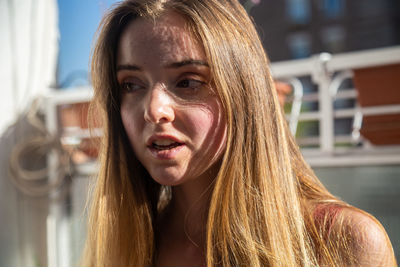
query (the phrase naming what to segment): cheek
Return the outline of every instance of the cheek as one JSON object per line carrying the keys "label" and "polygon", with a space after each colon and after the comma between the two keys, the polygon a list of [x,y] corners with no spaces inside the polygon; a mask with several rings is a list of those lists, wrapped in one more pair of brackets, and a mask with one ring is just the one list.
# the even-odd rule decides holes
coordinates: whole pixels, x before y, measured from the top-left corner
{"label": "cheek", "polygon": [[183,112],[180,112],[181,116],[177,121],[177,123],[181,124],[184,132],[190,136],[194,141],[204,141],[204,140],[211,130],[214,123],[213,115],[208,107],[203,106],[199,107],[194,107],[187,109]]}
{"label": "cheek", "polygon": [[208,111],[203,111],[201,112],[196,112],[198,113],[194,115],[196,116],[192,116],[192,125],[193,129],[197,129],[197,131],[199,134],[200,135],[205,135],[211,130],[214,123],[214,118],[212,113]]}
{"label": "cheek", "polygon": [[221,146],[225,142],[226,128],[226,123],[224,115],[221,107],[219,103],[214,101],[200,108],[196,109],[189,113],[186,120],[186,127],[188,131],[192,132],[194,138],[198,141],[202,143],[215,146],[214,148]]}
{"label": "cheek", "polygon": [[138,140],[138,135],[140,131],[141,123],[139,119],[138,112],[134,110],[133,106],[132,105],[128,105],[123,102],[121,105],[121,117],[123,125],[128,136],[133,146],[132,140],[133,141]]}

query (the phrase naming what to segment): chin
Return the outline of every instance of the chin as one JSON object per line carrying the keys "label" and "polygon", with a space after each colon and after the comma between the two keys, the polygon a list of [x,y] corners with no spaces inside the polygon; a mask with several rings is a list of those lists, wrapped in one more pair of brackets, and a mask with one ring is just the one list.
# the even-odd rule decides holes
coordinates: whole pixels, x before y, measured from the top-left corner
{"label": "chin", "polygon": [[182,184],[186,180],[184,176],[175,175],[167,172],[168,173],[150,173],[150,174],[153,179],[153,180],[162,185],[167,186],[174,186]]}
{"label": "chin", "polygon": [[160,178],[162,179],[153,178],[155,181],[161,185],[166,186],[177,186],[182,184],[183,182],[182,180],[178,179],[170,179]]}

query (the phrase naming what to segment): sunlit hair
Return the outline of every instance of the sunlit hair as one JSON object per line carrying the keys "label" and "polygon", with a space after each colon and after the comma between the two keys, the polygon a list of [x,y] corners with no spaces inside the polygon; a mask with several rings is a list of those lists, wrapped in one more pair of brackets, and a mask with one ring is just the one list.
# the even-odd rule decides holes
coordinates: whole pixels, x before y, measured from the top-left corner
{"label": "sunlit hair", "polygon": [[316,208],[322,205],[346,205],[330,194],[320,183],[301,155],[298,148],[289,132],[277,98],[269,69],[269,63],[254,26],[244,9],[237,1],[207,0],[134,0],[121,2],[103,18],[92,56],[92,81],[95,92],[96,116],[102,113],[104,133],[98,178],[92,197],[87,241],[84,259],[85,266],[150,266],[155,264],[157,249],[155,241],[156,222],[159,212],[161,187],[150,176],[134,155],[122,123],[120,113],[121,100],[116,75],[116,58],[119,36],[127,24],[138,18],[154,19],[172,10],[184,17],[193,36],[203,45],[211,71],[213,85],[224,108],[227,124],[227,142],[220,169],[214,184],[208,215],[206,235],[206,266],[315,266],[321,264],[332,266],[342,266],[351,263],[352,258],[347,247],[346,239],[341,236],[325,241],[330,221],[328,212],[317,221],[314,215]]}

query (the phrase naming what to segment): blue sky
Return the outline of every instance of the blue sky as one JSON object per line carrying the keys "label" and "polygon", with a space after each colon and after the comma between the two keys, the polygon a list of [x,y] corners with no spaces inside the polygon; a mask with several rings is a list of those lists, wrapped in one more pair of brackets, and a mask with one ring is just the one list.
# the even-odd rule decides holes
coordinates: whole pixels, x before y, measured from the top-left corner
{"label": "blue sky", "polygon": [[63,87],[70,87],[88,84],[88,72],[90,52],[94,35],[96,31],[102,15],[117,0],[58,0],[59,18],[60,41],[59,54],[58,77],[59,84]]}

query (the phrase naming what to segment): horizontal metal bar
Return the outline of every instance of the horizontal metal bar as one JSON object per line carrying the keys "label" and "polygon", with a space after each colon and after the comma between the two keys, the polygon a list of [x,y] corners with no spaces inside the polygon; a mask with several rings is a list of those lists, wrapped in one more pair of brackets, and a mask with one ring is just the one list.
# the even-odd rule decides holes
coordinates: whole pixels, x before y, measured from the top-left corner
{"label": "horizontal metal bar", "polygon": [[79,127],[64,127],[63,130],[62,137],[73,137],[82,138],[101,137],[103,134],[103,132],[101,128],[87,129],[83,129]]}
{"label": "horizontal metal bar", "polygon": [[313,59],[311,58],[307,58],[305,59],[301,59],[275,62],[271,64],[271,70],[272,74],[275,79],[290,77],[296,76],[297,77],[311,75],[312,72],[315,67],[315,63]]}
{"label": "horizontal metal bar", "polygon": [[[307,93],[309,94],[304,94],[301,99],[302,103],[307,102],[315,102],[319,100],[318,93]],[[289,96],[286,99],[286,101],[287,103],[291,103],[294,99],[294,97],[293,96]]]}
{"label": "horizontal metal bar", "polygon": [[80,175],[87,176],[91,176],[96,175],[99,169],[99,162],[96,160],[93,161],[91,161],[84,163],[80,164],[76,164],[75,168],[76,172]]}
{"label": "horizontal metal bar", "polygon": [[306,161],[313,167],[341,167],[364,166],[387,165],[400,165],[400,155],[387,155],[383,154],[378,156],[369,155],[359,156],[361,155],[355,156],[350,155],[346,156],[327,156],[309,157],[305,156]]}
{"label": "horizontal metal bar", "polygon": [[353,88],[349,89],[343,90],[339,90],[335,96],[334,95],[334,100],[345,99],[353,99],[357,98],[358,94],[357,90]]}
{"label": "horizontal metal bar", "polygon": [[88,87],[82,87],[71,89],[67,89],[59,90],[51,89],[45,96],[46,99],[54,105],[73,104],[75,103],[88,102],[93,98],[93,91],[92,87],[86,86]]}
{"label": "horizontal metal bar", "polygon": [[[366,145],[368,146],[346,147],[336,147],[334,156],[344,156],[348,155],[357,156],[368,154],[372,155],[377,156],[384,154],[391,155],[400,155],[400,145],[383,145],[375,146],[371,144]],[[303,151],[304,154],[308,156],[319,156],[323,154],[319,149],[313,148],[305,148]]]}
{"label": "horizontal metal bar", "polygon": [[[400,105],[381,105],[383,106],[360,107],[361,108],[338,109],[334,110],[334,118],[349,118],[354,117],[355,113],[359,111],[365,116],[381,115],[400,114]],[[299,115],[299,121],[305,121],[320,120],[321,114],[317,111],[313,112],[304,112]]]}
{"label": "horizontal metal bar", "polygon": [[396,104],[398,105],[385,105],[377,106],[365,107],[361,107],[361,113],[364,115],[376,115],[395,114],[400,113],[400,104]]}
{"label": "horizontal metal bar", "polygon": [[303,148],[302,152],[307,162],[314,167],[331,167],[338,166],[343,167],[347,166],[380,165],[400,165],[400,145],[385,145],[387,146],[349,147],[336,147],[333,154],[329,155],[325,154],[318,149]]}
{"label": "horizontal metal bar", "polygon": [[334,111],[334,117],[337,118],[350,118],[354,117],[356,112],[357,112],[357,109],[353,108],[349,108],[351,109],[339,109]]}
{"label": "horizontal metal bar", "polygon": [[[343,90],[341,90],[336,94],[333,100],[346,99],[353,99],[357,98],[358,94],[357,90],[353,88],[349,89]],[[318,93],[307,93],[309,94],[304,94],[302,98],[302,102],[315,102],[319,100],[319,98]],[[292,101],[293,101],[293,96],[289,96],[287,99],[288,104],[289,103]]]}
{"label": "horizontal metal bar", "polygon": [[[344,53],[334,54],[330,60],[326,62],[327,70],[332,72],[377,66],[393,64],[400,62],[400,46],[391,46],[393,47],[372,49],[361,51]],[[309,57],[310,58],[275,62],[271,63],[271,70],[273,75],[276,79],[294,76],[307,76],[312,74],[315,69],[315,58]]]}
{"label": "horizontal metal bar", "polygon": [[[310,136],[308,137],[302,137],[296,138],[297,143],[300,145],[319,145],[320,140],[319,137],[320,136]],[[348,135],[336,135],[334,138],[335,143],[352,143],[353,141],[353,140],[350,134]]]}
{"label": "horizontal metal bar", "polygon": [[370,67],[400,63],[400,46],[394,46],[386,48],[380,48],[361,51],[345,53],[336,54],[332,56],[331,60],[327,64],[327,69],[330,71],[337,71],[347,69],[356,69]]}
{"label": "horizontal metal bar", "polygon": [[302,99],[304,103],[305,102],[314,102],[319,100],[319,96],[318,93],[312,93],[310,94],[305,94]]}
{"label": "horizontal metal bar", "polygon": [[306,112],[300,113],[299,118],[298,120],[301,121],[310,121],[319,120],[321,117],[321,113],[317,111],[315,112]]}
{"label": "horizontal metal bar", "polygon": [[355,115],[356,111],[360,111],[364,116],[383,115],[396,114],[400,114],[400,105],[380,105],[382,106],[361,107],[357,109],[356,108],[344,109],[338,109],[334,111],[334,114],[335,118],[347,118],[352,117]]}

